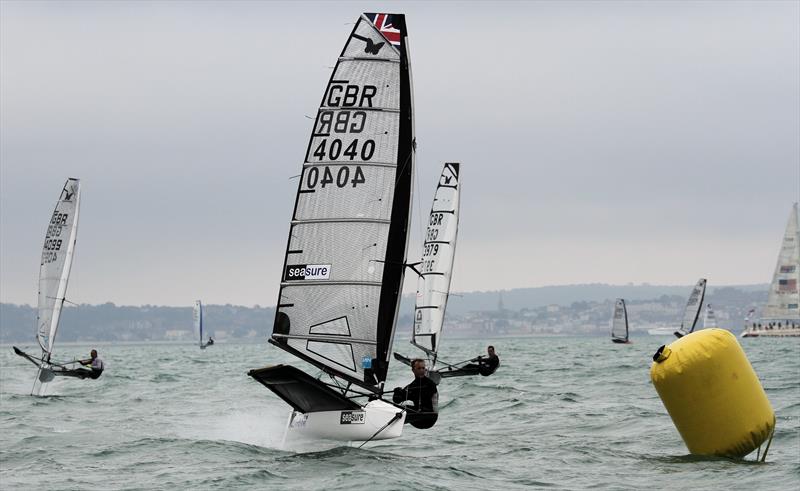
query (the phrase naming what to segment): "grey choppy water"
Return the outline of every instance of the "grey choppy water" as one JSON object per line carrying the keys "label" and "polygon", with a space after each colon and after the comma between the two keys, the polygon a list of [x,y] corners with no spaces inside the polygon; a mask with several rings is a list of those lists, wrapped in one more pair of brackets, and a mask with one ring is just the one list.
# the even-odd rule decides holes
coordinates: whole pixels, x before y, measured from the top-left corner
{"label": "grey choppy water", "polygon": [[[440,387],[441,418],[432,430],[417,430],[407,425],[401,439],[369,443],[363,448],[330,445],[303,453],[278,449],[289,407],[245,374],[248,369],[281,362],[298,364],[278,349],[262,344],[218,344],[202,352],[195,345],[102,345],[98,347],[108,369],[98,381],[56,380],[45,399],[28,396],[35,369],[5,346],[0,349],[0,488],[73,489],[92,486],[107,489],[354,489],[464,489],[585,488],[640,489],[665,486],[689,489],[798,489],[800,477],[800,339],[748,339],[741,341],[777,414],[777,429],[766,464],[690,456],[649,380],[650,356],[671,337],[634,337],[634,345],[618,346],[603,338],[506,338],[494,340],[503,364],[492,377],[446,379]],[[484,352],[486,340],[448,340],[443,355],[454,362]],[[393,365],[388,386],[404,384],[412,377],[406,366]],[[90,345],[72,345],[59,348],[60,357],[85,356]],[[402,339],[396,345],[408,354],[412,351]]]}

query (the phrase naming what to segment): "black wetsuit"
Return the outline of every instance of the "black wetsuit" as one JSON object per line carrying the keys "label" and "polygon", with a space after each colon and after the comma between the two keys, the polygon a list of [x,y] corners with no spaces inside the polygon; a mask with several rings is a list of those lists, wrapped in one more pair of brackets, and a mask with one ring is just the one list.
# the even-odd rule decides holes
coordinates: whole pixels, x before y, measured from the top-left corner
{"label": "black wetsuit", "polygon": [[410,384],[403,388],[394,388],[393,401],[398,404],[405,401],[411,401],[412,405],[412,412],[407,413],[406,422],[418,428],[423,429],[432,427],[438,418],[438,391],[435,383],[427,377],[415,378]]}
{"label": "black wetsuit", "polygon": [[499,357],[496,355],[486,357],[480,356],[475,360],[478,364],[472,363],[467,365],[462,368],[463,370],[474,373],[476,372],[483,376],[489,376],[495,372],[499,365]]}

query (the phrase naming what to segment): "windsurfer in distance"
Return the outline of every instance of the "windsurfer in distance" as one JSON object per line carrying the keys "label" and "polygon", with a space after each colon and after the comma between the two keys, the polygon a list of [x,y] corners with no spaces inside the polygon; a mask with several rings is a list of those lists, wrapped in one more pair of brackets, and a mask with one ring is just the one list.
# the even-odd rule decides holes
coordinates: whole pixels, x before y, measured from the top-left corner
{"label": "windsurfer in distance", "polygon": [[487,347],[487,358],[481,355],[469,361],[474,362],[478,362],[464,366],[464,369],[477,371],[481,376],[488,376],[494,373],[500,364],[499,358],[495,352],[495,348],[492,344]]}
{"label": "windsurfer in distance", "polygon": [[393,402],[397,404],[408,401],[412,402],[406,417],[406,422],[417,428],[424,429],[432,427],[438,418],[438,391],[436,385],[427,375],[427,370],[425,360],[417,358],[411,362],[412,373],[414,374],[414,380],[404,388],[394,388]]}

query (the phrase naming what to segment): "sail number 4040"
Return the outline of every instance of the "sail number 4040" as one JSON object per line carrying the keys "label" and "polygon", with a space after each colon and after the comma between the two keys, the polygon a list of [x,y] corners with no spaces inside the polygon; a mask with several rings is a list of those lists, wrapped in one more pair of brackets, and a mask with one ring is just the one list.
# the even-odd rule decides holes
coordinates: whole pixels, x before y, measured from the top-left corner
{"label": "sail number 4040", "polygon": [[371,139],[366,140],[360,145],[359,139],[354,139],[345,149],[342,140],[338,139],[329,140],[323,138],[317,146],[312,154],[319,161],[325,160],[334,161],[346,157],[350,160],[355,160],[360,157],[360,161],[369,161],[373,156],[375,152],[375,141]]}
{"label": "sail number 4040", "polygon": [[330,167],[324,166],[321,171],[320,168],[315,166],[308,169],[306,176],[306,185],[308,189],[313,189],[319,185],[322,189],[327,186],[335,184],[338,188],[343,188],[349,185],[355,187],[366,182],[364,174],[360,166],[356,166],[351,176],[351,168],[348,166],[341,166],[335,174]]}

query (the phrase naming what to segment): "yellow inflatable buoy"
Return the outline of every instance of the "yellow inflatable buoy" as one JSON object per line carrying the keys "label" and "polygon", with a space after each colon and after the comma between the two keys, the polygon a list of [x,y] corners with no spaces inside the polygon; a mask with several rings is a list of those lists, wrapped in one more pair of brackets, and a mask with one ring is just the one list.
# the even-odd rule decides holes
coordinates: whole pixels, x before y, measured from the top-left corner
{"label": "yellow inflatable buoy", "polygon": [[654,356],[650,372],[651,379],[663,403],[691,454],[741,458],[758,448],[773,435],[775,424],[775,415],[755,372],[734,335],[723,329],[705,329],[687,335],[666,346],[662,346]]}

